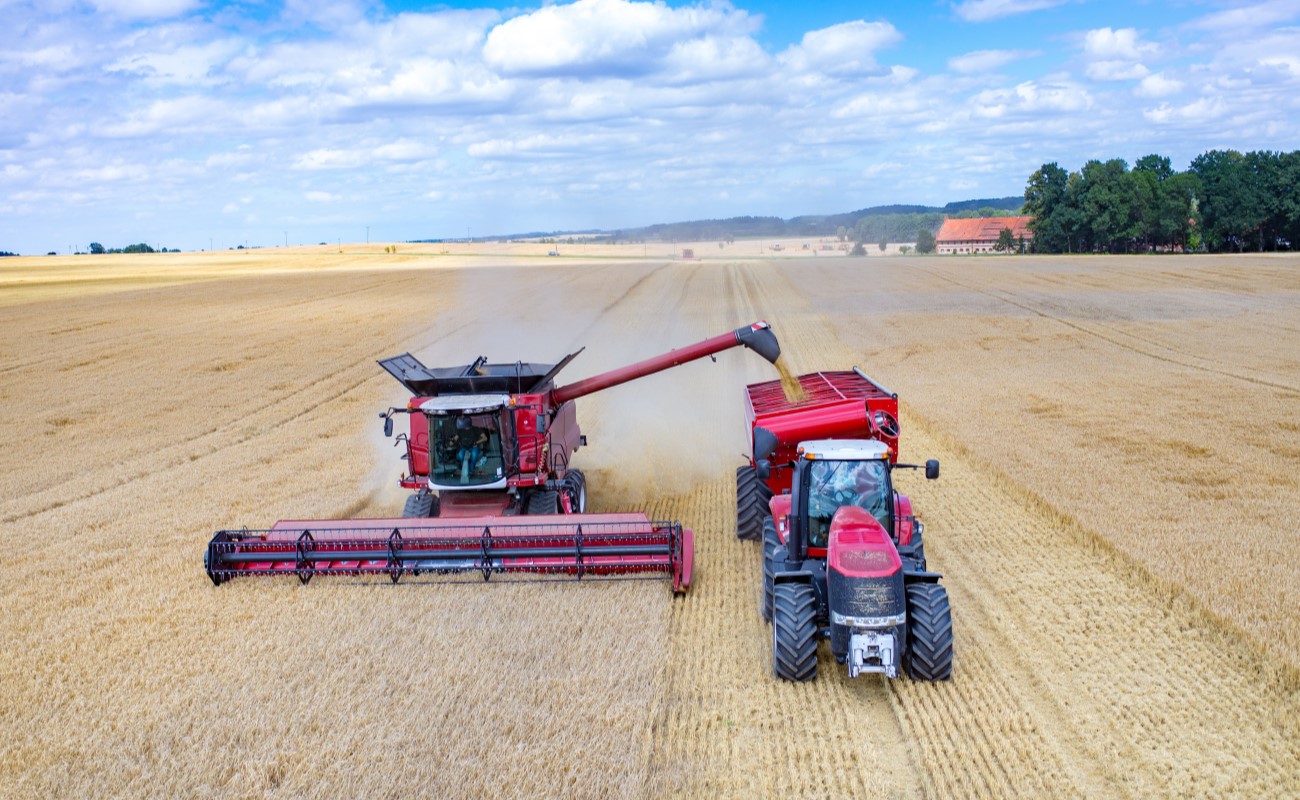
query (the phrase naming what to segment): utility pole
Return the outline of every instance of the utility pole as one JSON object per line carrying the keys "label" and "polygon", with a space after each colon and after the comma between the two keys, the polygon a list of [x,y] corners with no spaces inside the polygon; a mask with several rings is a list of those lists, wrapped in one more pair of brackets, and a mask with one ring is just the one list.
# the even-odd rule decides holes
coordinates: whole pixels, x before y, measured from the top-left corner
{"label": "utility pole", "polygon": [[368,224],[366,227],[366,243],[369,244],[370,238],[370,227]]}
{"label": "utility pole", "polygon": [[287,231],[284,232],[285,240],[285,246],[288,247],[288,242]]}
{"label": "utility pole", "polygon": [[209,240],[210,244],[209,249],[210,253],[213,249],[213,237],[210,237]]}

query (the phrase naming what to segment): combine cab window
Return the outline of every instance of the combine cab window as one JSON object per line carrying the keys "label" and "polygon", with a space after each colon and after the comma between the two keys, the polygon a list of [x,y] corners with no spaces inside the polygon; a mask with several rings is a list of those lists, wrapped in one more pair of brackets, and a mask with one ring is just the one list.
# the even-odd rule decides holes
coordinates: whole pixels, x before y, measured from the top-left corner
{"label": "combine cab window", "polygon": [[430,446],[430,479],[433,484],[450,488],[490,484],[500,481],[504,474],[500,417],[498,413],[476,414],[429,415]]}
{"label": "combine cab window", "polygon": [[835,511],[845,505],[855,505],[869,511],[892,536],[890,492],[886,463],[882,460],[858,461],[818,461],[809,464],[808,527],[808,545],[814,547],[827,547],[830,524]]}

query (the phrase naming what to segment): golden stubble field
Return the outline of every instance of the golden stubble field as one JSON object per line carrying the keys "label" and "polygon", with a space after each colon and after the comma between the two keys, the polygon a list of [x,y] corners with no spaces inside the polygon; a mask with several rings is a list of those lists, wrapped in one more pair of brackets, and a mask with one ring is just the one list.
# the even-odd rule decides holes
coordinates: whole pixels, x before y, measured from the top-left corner
{"label": "golden stubble field", "polygon": [[[0,639],[0,794],[7,796],[773,796],[1294,796],[1300,793],[1300,533],[1300,414],[1300,260],[1292,258],[757,258],[739,244],[684,263],[632,246],[550,256],[520,247],[365,247],[0,261]],[[927,551],[953,596],[959,651],[954,681],[940,686],[847,677],[832,662],[812,685],[782,685],[770,678],[768,630],[757,614],[757,545],[735,541],[732,472],[744,447],[741,386],[775,372],[751,354],[737,350],[580,401],[594,505],[680,519],[697,530],[697,586],[675,601],[664,583],[462,584],[247,580],[211,587],[200,554],[213,529],[299,516],[390,515],[400,508],[397,453],[380,435],[376,411],[405,398],[374,360],[409,350],[431,365],[477,357],[547,361],[587,344],[568,381],[762,318],[771,320],[795,371],[860,365],[903,396],[906,459],[942,458],[940,482],[901,478],[927,522]]]}

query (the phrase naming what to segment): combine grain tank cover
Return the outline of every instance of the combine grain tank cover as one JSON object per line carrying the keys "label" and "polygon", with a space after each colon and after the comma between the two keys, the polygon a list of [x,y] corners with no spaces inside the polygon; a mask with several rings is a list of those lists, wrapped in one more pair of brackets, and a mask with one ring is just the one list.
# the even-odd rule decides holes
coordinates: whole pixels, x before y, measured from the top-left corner
{"label": "combine grain tank cover", "polygon": [[428,368],[408,353],[378,361],[380,365],[415,396],[433,396],[443,394],[470,394],[499,393],[520,394],[541,391],[548,376],[557,370],[556,365],[524,362],[514,362],[502,364],[490,364],[481,359],[470,364],[444,368]]}

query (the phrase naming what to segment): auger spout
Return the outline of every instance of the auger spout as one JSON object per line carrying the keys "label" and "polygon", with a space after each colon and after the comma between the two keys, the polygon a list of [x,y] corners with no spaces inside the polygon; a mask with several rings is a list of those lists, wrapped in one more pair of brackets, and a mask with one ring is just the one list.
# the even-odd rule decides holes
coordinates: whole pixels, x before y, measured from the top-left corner
{"label": "auger spout", "polygon": [[769,324],[762,320],[750,325],[629,365],[557,388],[551,392],[556,405],[643,377],[738,346],[749,348],[770,362],[775,363],[780,354],[780,346]]}

